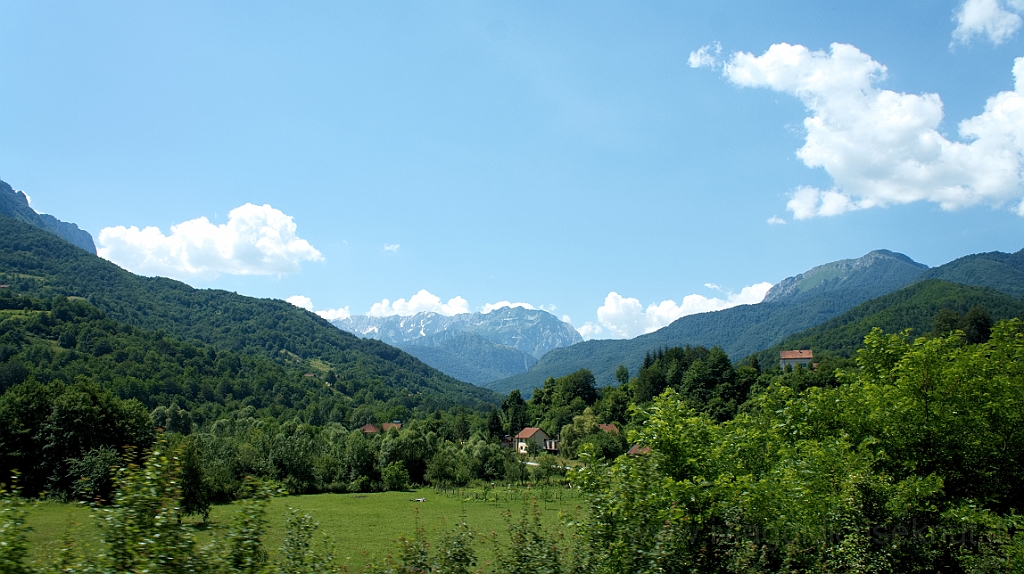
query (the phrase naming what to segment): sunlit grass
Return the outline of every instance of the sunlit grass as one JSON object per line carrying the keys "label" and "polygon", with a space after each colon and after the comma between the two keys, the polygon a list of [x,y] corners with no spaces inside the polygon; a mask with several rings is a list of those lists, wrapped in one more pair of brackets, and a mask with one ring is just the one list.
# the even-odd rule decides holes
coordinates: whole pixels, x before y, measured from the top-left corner
{"label": "sunlit grass", "polygon": [[[523,509],[531,510],[534,500],[543,524],[550,529],[561,528],[560,514],[574,515],[580,503],[572,491],[556,487],[544,489],[462,489],[444,493],[428,488],[405,492],[354,494],[327,494],[273,498],[267,509],[268,530],[264,542],[272,556],[283,543],[285,519],[291,508],[312,515],[320,525],[319,532],[325,534],[339,563],[356,573],[371,563],[378,563],[396,550],[398,537],[414,537],[417,521],[423,525],[428,540],[434,542],[464,519],[475,532],[475,548],[481,565],[494,558],[493,531],[501,543],[507,542],[505,512],[517,521]],[[32,559],[41,562],[51,562],[61,548],[65,536],[69,531],[76,546],[87,554],[101,551],[100,531],[90,516],[89,508],[81,505],[41,502],[30,509],[28,522],[33,529],[29,536]],[[210,542],[226,528],[237,509],[233,504],[213,507],[207,527],[203,527],[193,518],[186,519],[186,524],[196,526],[196,539],[202,544]],[[425,502],[413,502],[417,498],[425,498]]]}

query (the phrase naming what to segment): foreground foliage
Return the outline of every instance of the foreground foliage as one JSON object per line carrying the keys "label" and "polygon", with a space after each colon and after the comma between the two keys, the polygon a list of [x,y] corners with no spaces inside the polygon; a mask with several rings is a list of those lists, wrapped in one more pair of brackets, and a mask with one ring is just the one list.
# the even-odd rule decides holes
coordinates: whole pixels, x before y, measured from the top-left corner
{"label": "foreground foliage", "polygon": [[591,554],[586,561],[594,572],[999,572],[1024,570],[1024,537],[1018,534],[1024,487],[1024,327],[1018,320],[998,324],[987,344],[967,345],[961,332],[944,338],[908,340],[907,334],[887,335],[877,330],[867,337],[855,368],[839,373],[840,384],[833,388],[811,387],[799,393],[782,378],[754,397],[748,409],[729,422],[717,423],[670,388],[652,404],[636,440],[651,448],[650,455],[594,464],[575,472],[572,478],[591,497],[591,515],[580,528],[580,546]]}

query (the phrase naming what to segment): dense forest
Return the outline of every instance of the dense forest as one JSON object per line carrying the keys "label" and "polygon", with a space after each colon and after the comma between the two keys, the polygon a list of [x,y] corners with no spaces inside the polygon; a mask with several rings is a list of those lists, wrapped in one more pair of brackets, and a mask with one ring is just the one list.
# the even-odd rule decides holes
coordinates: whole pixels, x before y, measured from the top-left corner
{"label": "dense forest", "polygon": [[[1019,514],[1024,502],[1024,323],[1016,319],[993,325],[982,341],[972,343],[961,330],[911,340],[906,333],[871,332],[853,362],[830,373],[769,369],[751,381],[756,365],[732,367],[716,349],[678,348],[651,353],[642,372],[624,383],[633,431],[628,436],[642,447],[635,456],[604,457],[599,442],[578,441],[574,447],[583,465],[570,470],[566,479],[586,497],[586,513],[577,518],[569,537],[532,527],[526,519],[510,525],[510,534],[524,545],[501,555],[492,572],[736,572],[1003,572],[1024,569],[1024,542],[1019,533]],[[124,552],[78,557],[71,571],[115,571],[118,566],[162,572],[343,571],[310,545],[311,522],[291,523],[291,563],[269,562],[260,547],[258,507],[268,487],[246,481],[241,487],[251,501],[238,516],[241,526],[230,531],[228,547],[216,553],[197,546],[189,530],[176,525],[174,517],[190,511],[196,496],[188,486],[198,441],[215,441],[257,421],[186,435],[171,433],[157,444],[157,452],[113,477],[107,543],[126,543]],[[505,418],[542,416],[554,425],[572,415],[572,425],[607,409],[613,389],[594,390],[591,375],[584,372],[551,381],[527,404],[513,392],[485,426],[504,430]],[[462,524],[432,547],[418,537],[400,543],[392,560],[375,572],[470,572],[476,564],[470,527]],[[405,460],[400,453],[421,450],[435,431],[425,422],[381,435],[340,434],[332,442],[351,452],[367,451],[366,464]],[[6,572],[30,572],[24,565],[24,510],[16,498],[0,500]],[[456,441],[445,441],[423,467],[427,483],[442,475],[461,481],[458,459]],[[266,441],[285,440],[294,451],[331,429],[284,423]],[[489,460],[488,451],[508,453],[482,429],[463,462]],[[724,407],[708,408],[710,396],[726,406],[749,383],[749,398],[730,415]],[[382,481],[413,479],[404,463],[383,466]],[[640,379],[664,380],[662,392],[640,404],[631,401],[656,389]],[[712,393],[696,382],[716,379],[728,389]],[[935,324],[948,325],[948,313]],[[508,454],[494,455],[506,465]]]}
{"label": "dense forest", "polygon": [[175,280],[137,276],[39,229],[0,215],[0,281],[16,293],[46,300],[56,295],[84,298],[114,321],[153,331],[161,331],[178,339],[208,345],[219,351],[266,356],[280,365],[295,367],[324,376],[331,370],[346,388],[372,396],[374,401],[408,403],[429,412],[458,405],[484,411],[501,398],[491,392],[449,377],[395,348],[375,340],[361,339],[336,328],[318,316],[283,301],[247,297],[226,291],[194,289]]}

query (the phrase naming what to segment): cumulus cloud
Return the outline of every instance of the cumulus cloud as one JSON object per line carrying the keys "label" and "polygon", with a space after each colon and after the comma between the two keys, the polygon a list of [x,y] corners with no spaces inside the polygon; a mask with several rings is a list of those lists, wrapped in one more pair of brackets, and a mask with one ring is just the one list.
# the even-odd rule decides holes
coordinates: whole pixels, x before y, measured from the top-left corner
{"label": "cumulus cloud", "polygon": [[384,246],[384,251],[389,252],[397,252],[400,248],[400,244],[389,244]]}
{"label": "cumulus cloud", "polygon": [[300,262],[322,260],[322,254],[306,241],[296,236],[296,225],[291,217],[267,204],[259,206],[248,203],[230,211],[227,224],[213,225],[205,216],[171,226],[169,236],[156,227],[143,228],[118,226],[105,228],[99,234],[99,255],[134,272],[179,278],[198,277],[213,277],[223,273],[237,275],[281,275],[300,271]]}
{"label": "cumulus cloud", "polygon": [[720,42],[716,42],[712,45],[707,45],[703,46],[697,50],[690,53],[688,63],[691,68],[708,67],[713,68],[719,66],[719,59],[722,49]]}
{"label": "cumulus cloud", "polygon": [[600,325],[592,322],[587,322],[577,329],[583,339],[587,340],[600,337],[604,332]]}
{"label": "cumulus cloud", "polygon": [[481,312],[485,314],[500,308],[509,307],[519,307],[531,310],[536,309],[533,305],[522,302],[516,302],[514,303],[506,300],[495,303],[490,303],[486,304],[481,308]]}
{"label": "cumulus cloud", "polygon": [[317,311],[316,314],[329,321],[333,321],[339,319],[345,319],[350,318],[351,314],[348,306],[336,309],[329,309]]}
{"label": "cumulus cloud", "polygon": [[408,300],[401,298],[393,302],[385,298],[381,302],[373,304],[367,315],[379,317],[395,315],[409,316],[421,312],[432,312],[447,316],[470,312],[468,301],[460,296],[456,296],[445,303],[437,296],[425,290],[421,290]]}
{"label": "cumulus cloud", "polygon": [[973,36],[983,34],[994,44],[998,45],[1011,37],[1021,26],[1022,20],[1019,14],[1024,8],[1024,0],[965,0],[953,18],[957,25],[953,33],[954,43],[968,43]]}
{"label": "cumulus cloud", "polygon": [[295,306],[311,311],[313,310],[313,304],[310,298],[305,296],[299,295],[293,295],[295,296],[288,297],[285,301]]}
{"label": "cumulus cloud", "polygon": [[578,330],[584,338],[594,338],[607,332],[612,338],[630,338],[657,330],[684,316],[724,309],[739,305],[759,303],[771,287],[771,283],[764,282],[745,287],[738,293],[727,293],[725,299],[694,294],[685,296],[680,303],[670,300],[650,304],[645,308],[638,299],[623,297],[615,292],[610,292],[597,312],[599,324],[587,323]]}
{"label": "cumulus cloud", "polygon": [[766,221],[770,225],[782,225],[787,224],[785,220],[776,216],[772,216]]}
{"label": "cumulus cloud", "polygon": [[887,68],[851,45],[832,44],[829,53],[786,44],[775,44],[760,56],[742,52],[735,53],[723,67],[723,75],[738,86],[767,88],[800,98],[810,115],[804,121],[806,141],[796,154],[808,167],[825,169],[835,185],[828,190],[800,186],[792,195],[787,206],[796,219],[836,215],[854,210],[926,200],[948,211],[981,204],[996,207],[1011,205],[1024,215],[1021,173],[1024,162],[1024,58],[1017,58],[1013,67],[1016,88],[990,97],[982,114],[959,122],[961,142],[950,141],[936,130],[944,114],[938,94],[904,94],[875,87],[886,75]]}

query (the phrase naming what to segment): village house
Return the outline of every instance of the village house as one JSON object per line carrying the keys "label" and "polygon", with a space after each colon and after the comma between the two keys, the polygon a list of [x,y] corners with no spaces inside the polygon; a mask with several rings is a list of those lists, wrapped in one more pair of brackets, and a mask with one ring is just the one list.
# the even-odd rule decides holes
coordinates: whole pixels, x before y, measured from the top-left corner
{"label": "village house", "polygon": [[554,454],[558,451],[557,441],[549,437],[542,429],[535,427],[526,427],[514,437],[514,445],[518,453],[524,455],[528,454],[530,442],[535,443],[539,449]]}
{"label": "village house", "polygon": [[813,368],[813,355],[811,350],[785,350],[780,352],[780,368],[785,370],[787,365],[794,369],[798,366],[805,368]]}

